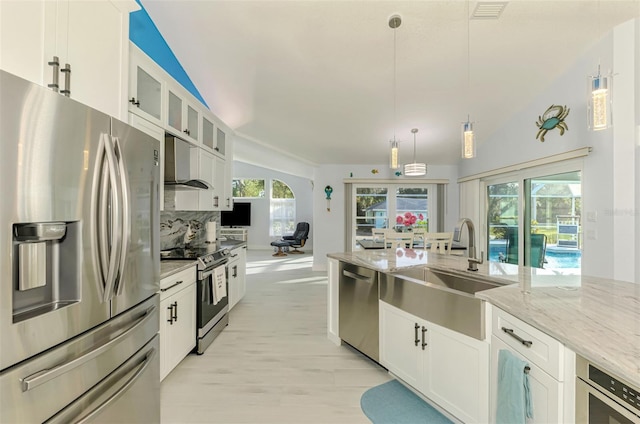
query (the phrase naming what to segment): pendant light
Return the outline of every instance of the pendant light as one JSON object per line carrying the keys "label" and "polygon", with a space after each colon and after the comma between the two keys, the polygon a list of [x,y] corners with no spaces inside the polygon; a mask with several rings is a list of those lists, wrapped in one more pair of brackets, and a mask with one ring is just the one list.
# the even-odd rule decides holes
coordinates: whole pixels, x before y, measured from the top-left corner
{"label": "pendant light", "polygon": [[[598,70],[596,75],[592,76],[588,76],[588,87],[589,97],[587,110],[588,116],[588,128],[593,131],[597,131],[606,129],[612,126],[613,122],[612,107],[612,75],[601,75],[600,68],[598,64]],[[597,5],[598,23],[598,34],[600,34],[600,2],[599,0]]]}
{"label": "pendant light", "polygon": [[597,75],[588,77],[589,94],[588,111],[588,125],[590,130],[597,131],[606,129],[612,126],[613,122],[612,115],[612,100],[611,89],[612,79],[611,75],[601,75],[599,65]]}
{"label": "pendant light", "polygon": [[393,139],[389,141],[391,142],[390,163],[390,169],[399,169],[398,156],[398,142],[395,135],[396,127],[396,73],[396,30],[401,24],[401,17],[398,15],[393,15],[388,20],[389,27],[393,29],[394,35],[393,62],[394,60],[393,71],[393,96],[394,118],[393,124],[394,128]]}
{"label": "pendant light", "polygon": [[[474,158],[476,156],[475,139],[473,128],[473,124],[470,120],[468,114],[467,121],[462,123],[462,148],[461,152],[464,159]],[[470,28],[469,24],[470,20],[469,13],[469,0],[467,0],[466,7],[467,35],[467,107],[470,108],[470,33]]]}
{"label": "pendant light", "polygon": [[413,162],[404,165],[404,175],[409,176],[422,176],[426,174],[427,170],[427,165],[424,163],[420,163],[416,162],[416,134],[419,129],[415,128],[410,131],[413,133],[414,143],[414,147]]}

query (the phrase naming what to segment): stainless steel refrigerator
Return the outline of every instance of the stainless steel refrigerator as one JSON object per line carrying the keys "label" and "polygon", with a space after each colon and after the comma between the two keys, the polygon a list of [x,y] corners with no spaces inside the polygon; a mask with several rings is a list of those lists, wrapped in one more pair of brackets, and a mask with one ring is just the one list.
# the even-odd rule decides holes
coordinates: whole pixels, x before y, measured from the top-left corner
{"label": "stainless steel refrigerator", "polygon": [[0,70],[0,422],[107,422],[112,423],[159,422],[159,302],[157,293],[159,286],[159,142],[126,124],[77,102]]}

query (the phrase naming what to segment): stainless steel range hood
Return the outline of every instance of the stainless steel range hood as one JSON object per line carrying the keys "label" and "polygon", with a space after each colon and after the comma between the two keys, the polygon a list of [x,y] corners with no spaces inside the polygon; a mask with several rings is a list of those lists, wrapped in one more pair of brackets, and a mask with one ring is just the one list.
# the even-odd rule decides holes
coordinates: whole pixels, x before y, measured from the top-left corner
{"label": "stainless steel range hood", "polygon": [[200,189],[207,190],[212,188],[210,184],[203,180],[190,178],[191,173],[190,170],[190,146],[186,141],[168,134],[165,137],[164,178],[164,184],[184,188]]}

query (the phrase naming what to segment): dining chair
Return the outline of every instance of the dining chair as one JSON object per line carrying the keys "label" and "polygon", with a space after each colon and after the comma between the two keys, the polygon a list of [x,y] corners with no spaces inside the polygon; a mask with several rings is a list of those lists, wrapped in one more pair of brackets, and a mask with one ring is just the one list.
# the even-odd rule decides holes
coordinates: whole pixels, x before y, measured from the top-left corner
{"label": "dining chair", "polygon": [[421,245],[423,249],[426,249],[425,236],[427,234],[427,230],[424,228],[414,228],[412,231],[413,235],[413,239],[414,247],[417,245]]}
{"label": "dining chair", "polygon": [[395,249],[399,247],[406,247],[413,248],[413,240],[414,242],[413,234],[410,232],[403,233],[395,232],[394,230],[385,231],[385,237],[384,241],[385,245],[385,248]]}
{"label": "dining chair", "polygon": [[432,252],[439,253],[447,255],[450,254],[452,244],[453,240],[453,232],[427,232],[424,239],[425,247],[429,245],[429,251]]}
{"label": "dining chair", "polygon": [[386,229],[382,228],[373,228],[371,229],[372,233],[372,238],[374,242],[384,242],[385,234]]}

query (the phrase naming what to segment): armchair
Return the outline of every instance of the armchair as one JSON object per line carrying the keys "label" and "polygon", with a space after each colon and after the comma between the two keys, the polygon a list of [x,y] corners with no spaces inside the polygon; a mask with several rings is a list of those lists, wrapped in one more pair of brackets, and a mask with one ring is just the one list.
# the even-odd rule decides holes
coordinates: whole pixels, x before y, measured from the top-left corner
{"label": "armchair", "polygon": [[293,235],[286,235],[282,237],[283,241],[289,242],[289,246],[294,248],[294,250],[288,252],[294,254],[302,254],[305,253],[297,249],[304,247],[305,243],[308,238],[310,227],[309,223],[305,222],[301,222],[297,224],[296,229]]}
{"label": "armchair", "polygon": [[297,224],[295,232],[291,235],[284,235],[281,240],[274,241],[270,243],[273,246],[278,247],[278,251],[272,256],[286,256],[286,254],[282,249],[291,247],[295,250],[288,251],[288,253],[297,254],[302,254],[305,252],[298,250],[304,246],[308,237],[310,227],[308,222],[301,222]]}

